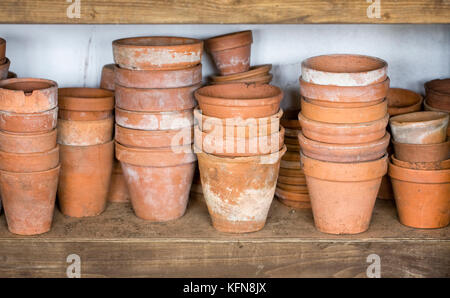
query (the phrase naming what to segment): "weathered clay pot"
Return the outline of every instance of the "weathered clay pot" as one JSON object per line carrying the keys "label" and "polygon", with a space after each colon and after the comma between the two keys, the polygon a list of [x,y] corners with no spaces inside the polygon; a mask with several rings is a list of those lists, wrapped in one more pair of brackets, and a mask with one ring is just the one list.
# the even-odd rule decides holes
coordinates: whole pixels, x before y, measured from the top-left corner
{"label": "weathered clay pot", "polygon": [[311,209],[311,203],[309,202],[296,201],[283,199],[283,198],[277,195],[278,200],[283,204],[287,206],[297,210],[306,209]]}
{"label": "weathered clay pot", "polygon": [[319,142],[309,139],[300,132],[298,138],[303,154],[309,157],[323,161],[340,162],[357,162],[377,160],[383,156],[386,152],[386,148],[388,147],[390,139],[390,134],[386,133],[384,137],[378,140],[366,143],[352,144],[334,144]]}
{"label": "weathered clay pot", "polygon": [[434,108],[450,111],[450,79],[434,80],[425,83],[425,87],[427,99],[429,105]]}
{"label": "weathered clay pot", "polygon": [[257,118],[268,117],[275,114],[279,111],[279,106],[284,94],[281,89],[275,86],[270,85],[240,84],[236,84],[213,85],[200,88],[195,92],[195,96],[203,113],[208,116],[220,118],[235,118],[240,117],[244,119],[251,118]]}
{"label": "weathered clay pot", "polygon": [[277,183],[277,187],[281,190],[297,194],[306,194],[308,193],[307,186],[305,185],[298,185],[286,184],[279,182]]}
{"label": "weathered clay pot", "polygon": [[125,178],[122,171],[120,162],[115,159],[113,166],[113,174],[112,172],[110,187],[108,197],[108,202],[119,203],[125,203],[130,201],[130,197],[128,189],[126,183]]}
{"label": "weathered clay pot", "polygon": [[101,76],[100,84],[100,88],[105,89],[110,91],[114,91],[115,87],[115,64],[108,64],[103,66]]}
{"label": "weathered clay pot", "polygon": [[222,75],[227,75],[245,72],[249,70],[250,65],[251,47],[252,42],[253,42],[251,30],[222,35],[208,39],[205,42],[206,49],[211,54],[217,68]]}
{"label": "weathered clay pot", "polygon": [[202,63],[191,67],[173,70],[133,70],[122,68],[116,65],[115,68],[115,82],[119,85],[130,88],[139,88],[148,89],[155,88],[159,89],[187,87],[201,83],[202,79]]}
{"label": "weathered clay pot", "polygon": [[450,169],[444,170],[419,170],[404,168],[389,163],[389,171],[394,191],[396,204],[400,222],[405,225],[417,228],[439,228],[447,226],[450,221]]}
{"label": "weathered clay pot", "polygon": [[300,163],[300,162],[295,161],[291,161],[281,160],[280,165],[281,168],[292,169],[296,169],[300,170],[302,169]]}
{"label": "weathered clay pot", "polygon": [[203,41],[196,39],[180,37],[151,36],[149,37],[142,37],[126,38],[113,41],[112,45],[113,49],[114,61],[122,68],[137,70],[159,70],[178,69],[190,67],[200,63],[203,51]]}
{"label": "weathered clay pot", "polygon": [[195,85],[184,87],[160,89],[149,89],[124,87],[117,84],[115,89],[116,103],[116,107],[126,110],[141,112],[158,112],[179,111],[193,108],[196,105],[194,95],[194,91],[198,89],[201,85],[200,83]]}
{"label": "weathered clay pot", "polygon": [[[447,110],[442,110],[431,107],[427,104],[427,100],[424,100],[424,107],[425,111],[430,111],[443,112],[450,113],[450,110],[446,111]],[[447,137],[450,137],[450,124],[447,128]]]}
{"label": "weathered clay pot", "polygon": [[437,144],[413,144],[399,143],[393,140],[392,141],[394,147],[395,155],[397,159],[408,162],[439,162],[450,158],[450,139],[449,141]]}
{"label": "weathered clay pot", "polygon": [[57,125],[58,111],[57,107],[50,110],[41,112],[33,113],[19,113],[4,111],[0,111],[0,130],[15,133],[32,133],[47,132],[53,130]]}
{"label": "weathered clay pot", "polygon": [[399,160],[393,155],[391,157],[391,162],[395,165],[400,167],[418,170],[439,170],[450,169],[450,159],[434,162],[410,162]]}
{"label": "weathered clay pot", "polygon": [[10,64],[10,60],[8,58],[4,58],[3,62],[0,62],[0,80],[3,80],[8,78]]}
{"label": "weathered clay pot", "polygon": [[0,187],[2,199],[9,231],[16,234],[25,235],[32,235],[44,233],[50,230],[53,217],[60,165],[55,168],[41,172],[19,173],[0,171]]}
{"label": "weathered clay pot", "polygon": [[394,194],[392,189],[392,185],[390,179],[388,175],[384,175],[382,179],[381,183],[377,196],[378,199],[389,200],[393,200],[394,198]]}
{"label": "weathered clay pot", "polygon": [[297,177],[304,177],[303,171],[299,170],[292,169],[280,168],[280,172],[279,174],[280,176]]}
{"label": "weathered clay pot", "polygon": [[[278,178],[278,182],[281,183],[292,185],[306,185],[306,180],[304,174],[300,177],[295,177],[279,176]],[[297,171],[300,171],[298,168]],[[299,165],[299,162],[295,162],[298,163]],[[280,169],[282,169],[281,166]],[[282,160],[281,162],[283,162]]]}
{"label": "weathered clay pot", "polygon": [[0,110],[5,111],[19,113],[35,113],[47,111],[57,107],[57,83],[53,81],[43,79],[27,78],[15,78],[11,79],[7,79],[0,82],[0,102]]}
{"label": "weathered clay pot", "polygon": [[388,112],[390,116],[393,116],[408,113],[420,111],[422,106],[423,98],[420,94],[414,92],[406,89],[396,88],[390,88],[387,94],[386,98],[388,102]]}
{"label": "weathered clay pot", "polygon": [[386,100],[383,98],[379,100],[368,102],[348,102],[350,103],[344,102],[333,102],[329,101],[315,100],[304,97],[305,100],[310,103],[319,106],[330,108],[343,108],[347,109],[354,108],[364,108],[375,105],[381,104]]}
{"label": "weathered clay pot", "polygon": [[321,85],[348,86],[365,86],[375,84],[387,80],[387,69],[388,65],[385,61],[378,58],[368,56],[348,54],[337,54],[335,55],[325,55],[308,58],[302,62],[302,78],[305,82]]}
{"label": "weathered clay pot", "polygon": [[425,112],[417,112],[394,116],[390,120],[390,126],[394,140],[399,143],[418,144],[433,144],[445,142],[447,135],[447,130],[449,122],[449,113],[433,112],[427,111]]}
{"label": "weathered clay pot", "polygon": [[[300,123],[298,119],[293,119],[281,118],[280,120],[280,124],[286,129],[287,135],[294,137],[297,137],[298,132],[296,131],[301,129]],[[293,134],[289,135],[289,130],[295,130],[295,132]],[[298,115],[298,111],[297,114],[295,115]]]}
{"label": "weathered clay pot", "polygon": [[0,170],[10,172],[22,173],[37,172],[46,171],[50,169],[55,168],[59,163],[59,146],[56,145],[53,149],[44,152],[28,153],[16,153],[0,151]]}
{"label": "weathered clay pot", "polygon": [[103,144],[112,140],[113,136],[114,118],[110,117],[106,119],[89,121],[77,121],[58,119],[58,137],[57,142],[62,145],[83,146]]}
{"label": "weathered clay pot", "polygon": [[268,75],[270,70],[271,70],[272,66],[271,64],[265,64],[263,65],[253,66],[247,71],[233,74],[221,76],[211,76],[211,81],[215,83],[219,83],[232,82],[239,80],[248,79],[250,79],[263,76]]}
{"label": "weathered clay pot", "polygon": [[338,234],[354,234],[363,232],[367,230],[369,226],[374,205],[383,175],[387,173],[387,154],[380,159],[374,161],[353,163],[339,163],[319,161],[302,155],[302,163],[308,186],[309,194],[311,201],[315,225],[317,229],[325,233]]}
{"label": "weathered clay pot", "polygon": [[300,162],[300,156],[299,151],[294,152],[290,151],[287,151],[282,158],[283,161],[289,161],[296,162]]}
{"label": "weathered clay pot", "polygon": [[309,139],[325,143],[344,144],[355,144],[372,142],[378,140],[384,136],[386,132],[386,127],[389,120],[389,116],[387,113],[384,118],[375,121],[363,123],[345,124],[341,124],[327,123],[311,120],[299,113],[298,117],[302,128],[302,133]]}
{"label": "weathered clay pot", "polygon": [[63,214],[73,217],[81,217],[96,216],[103,212],[106,206],[110,183],[113,164],[114,148],[114,140],[103,144],[87,146],[73,146],[61,145],[60,155],[61,165],[61,170],[58,188],[58,200],[60,209]]}
{"label": "weathered clay pot", "polygon": [[277,187],[275,193],[277,197],[282,198],[287,200],[303,202],[310,202],[310,200],[307,192],[302,193],[298,193],[292,192],[279,188],[279,186],[277,183]]}
{"label": "weathered clay pot", "polygon": [[31,153],[44,152],[52,149],[56,146],[57,132],[54,128],[51,132],[37,133],[31,133],[27,134],[19,133],[9,133],[0,131],[0,151],[6,152],[17,153]]}
{"label": "weathered clay pot", "polygon": [[6,56],[5,58],[6,50],[6,40],[2,38],[0,38],[0,64],[5,62]]}
{"label": "weathered clay pot", "polygon": [[146,130],[175,130],[193,126],[194,120],[192,109],[188,109],[180,111],[166,112],[138,112],[121,109],[116,106],[115,113],[115,119],[117,124],[126,128]]}
{"label": "weathered clay pot", "polygon": [[219,157],[202,152],[197,153],[198,158],[203,191],[209,213],[212,219],[213,226],[221,232],[242,233],[258,231],[264,227],[269,209],[273,199],[282,155],[287,151],[285,147],[281,151],[266,155],[233,158],[225,157]]}
{"label": "weathered clay pot", "polygon": [[269,84],[272,80],[273,77],[272,74],[268,74],[266,75],[265,75],[257,77],[246,78],[233,81],[216,82],[212,82],[210,83],[214,85],[219,84],[233,84],[237,83],[254,84]]}

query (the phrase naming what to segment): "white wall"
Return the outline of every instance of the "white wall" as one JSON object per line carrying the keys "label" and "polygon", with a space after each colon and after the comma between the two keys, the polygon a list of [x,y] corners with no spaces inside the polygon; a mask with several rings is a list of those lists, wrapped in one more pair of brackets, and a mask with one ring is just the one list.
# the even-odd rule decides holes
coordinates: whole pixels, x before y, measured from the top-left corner
{"label": "white wall", "polygon": [[[111,43],[116,38],[146,35],[168,35],[205,38],[229,32],[252,29],[254,38],[251,61],[253,65],[269,63],[273,64],[274,84],[283,88],[286,94],[283,107],[296,105],[298,95],[298,77],[300,73],[300,62],[307,57],[329,53],[356,53],[377,56],[388,61],[391,86],[407,88],[422,92],[424,82],[434,78],[450,77],[450,25],[445,25],[0,25],[0,36],[7,40],[7,55],[11,61],[11,70],[23,77],[39,77],[52,79],[58,82],[61,87],[72,86],[97,86],[102,65],[113,62]],[[206,54],[204,60],[204,75],[210,75],[214,70]]]}

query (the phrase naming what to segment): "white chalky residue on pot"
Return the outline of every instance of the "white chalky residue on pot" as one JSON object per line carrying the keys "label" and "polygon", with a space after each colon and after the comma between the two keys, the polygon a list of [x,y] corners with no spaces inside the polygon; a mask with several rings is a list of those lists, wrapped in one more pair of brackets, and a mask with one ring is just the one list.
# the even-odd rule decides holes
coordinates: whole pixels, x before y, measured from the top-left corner
{"label": "white chalky residue on pot", "polygon": [[302,66],[302,77],[306,82],[316,84],[323,85],[346,86],[364,86],[372,84],[379,81],[381,79],[386,75],[386,68],[379,69],[362,73],[339,73],[325,72],[307,68]]}
{"label": "white chalky residue on pot", "polygon": [[250,58],[242,59],[241,59],[238,57],[232,57],[229,61],[229,63],[221,63],[217,62],[218,64],[217,66],[219,69],[224,68],[232,67],[238,65],[249,65],[250,61]]}

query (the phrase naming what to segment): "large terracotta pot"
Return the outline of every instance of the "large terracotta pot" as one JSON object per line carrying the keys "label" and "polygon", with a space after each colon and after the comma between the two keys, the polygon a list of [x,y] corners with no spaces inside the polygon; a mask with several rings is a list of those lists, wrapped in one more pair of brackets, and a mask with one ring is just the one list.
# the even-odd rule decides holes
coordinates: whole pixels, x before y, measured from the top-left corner
{"label": "large terracotta pot", "polygon": [[326,233],[337,234],[354,234],[363,232],[367,230],[369,226],[374,205],[383,175],[387,174],[387,154],[380,159],[374,161],[351,163],[340,163],[319,161],[302,155],[303,170],[305,174],[312,206],[315,225],[318,230]]}
{"label": "large terracotta pot", "polygon": [[450,111],[450,79],[441,79],[443,80],[438,79],[427,82],[425,85],[426,94],[428,103],[431,107],[448,111]]}
{"label": "large terracotta pot", "polygon": [[37,172],[46,171],[50,169],[55,168],[59,163],[59,146],[56,145],[53,149],[44,152],[28,153],[15,153],[0,151],[0,170],[10,172],[26,173],[31,172]]}
{"label": "large terracotta pot", "polygon": [[272,66],[271,64],[266,64],[262,65],[259,65],[250,67],[248,71],[232,74],[228,75],[216,76],[212,76],[210,77],[213,83],[226,83],[235,82],[241,80],[248,79],[250,80],[259,77],[263,76],[268,75],[270,70],[271,70]]}
{"label": "large terracotta pot", "polygon": [[414,92],[406,89],[396,88],[390,88],[388,92],[386,97],[388,104],[388,112],[390,116],[394,116],[408,113],[420,111],[422,106],[423,98],[420,94]]}
{"label": "large terracotta pot", "polygon": [[57,107],[50,110],[41,112],[33,113],[19,113],[4,111],[0,111],[0,129],[7,132],[18,133],[38,133],[47,132],[53,130],[57,125],[58,111]]}
{"label": "large terracotta pot", "polygon": [[199,64],[201,61],[203,50],[203,41],[196,39],[180,37],[152,36],[148,37],[139,37],[119,39],[112,42],[114,60],[120,67],[133,70],[159,70],[178,69],[190,67]]}
{"label": "large terracotta pot", "polygon": [[10,60],[8,58],[4,58],[3,62],[0,63],[0,80],[2,80],[7,79],[9,74]]}
{"label": "large terracotta pot", "polygon": [[77,121],[58,119],[58,143],[64,145],[81,146],[85,146],[103,144],[112,140],[114,123],[114,117],[110,117],[102,120],[82,121]]}
{"label": "large terracotta pot", "polygon": [[439,228],[447,226],[450,221],[450,169],[444,170],[419,170],[404,168],[389,163],[389,171],[394,191],[396,204],[400,222],[405,225],[417,228]]}
{"label": "large terracotta pot", "polygon": [[0,151],[16,153],[30,153],[43,152],[48,151],[52,149],[56,146],[57,132],[55,128],[49,132],[39,133],[31,133],[27,134],[17,133],[9,133],[0,131]]}
{"label": "large terracotta pot", "polygon": [[115,64],[108,64],[103,66],[101,76],[100,84],[100,88],[105,90],[114,91],[115,87]]}
{"label": "large terracotta pot", "polygon": [[225,157],[219,157],[202,152],[197,153],[203,192],[211,219],[214,227],[221,232],[242,233],[258,231],[264,227],[269,209],[274,196],[280,164],[281,157],[286,151],[285,147],[281,151],[266,155],[233,158]]}
{"label": "large terracotta pot", "polygon": [[394,147],[395,155],[397,159],[408,162],[439,162],[450,158],[450,140],[446,142],[435,144],[413,144],[399,143],[393,140],[392,141]]}
{"label": "large terracotta pot", "polygon": [[130,197],[129,193],[123,173],[120,162],[115,158],[113,164],[113,169],[108,197],[108,202],[119,203],[125,203],[130,201]]}

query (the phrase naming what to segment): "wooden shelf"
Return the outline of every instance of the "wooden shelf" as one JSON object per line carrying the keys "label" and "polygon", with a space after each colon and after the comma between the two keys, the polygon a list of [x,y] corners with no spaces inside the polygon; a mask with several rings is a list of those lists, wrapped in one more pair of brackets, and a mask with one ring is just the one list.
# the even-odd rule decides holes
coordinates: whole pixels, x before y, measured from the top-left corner
{"label": "wooden shelf", "polygon": [[67,266],[66,259],[69,254],[78,254],[81,258],[81,277],[298,277],[365,277],[368,264],[365,259],[371,254],[378,254],[381,259],[381,277],[450,277],[450,228],[430,230],[421,230],[405,227],[398,222],[393,201],[377,201],[370,229],[363,234],[338,236],[320,233],[314,228],[311,210],[294,211],[274,200],[266,226],[259,232],[242,235],[232,235],[217,232],[211,225],[205,203],[200,199],[191,199],[187,212],[180,220],[164,223],[149,223],[136,217],[129,204],[110,204],[105,212],[98,217],[79,219],[67,217],[56,211],[52,231],[39,236],[26,237],[14,235],[8,232],[4,214],[0,215],[0,277],[65,277]]}
{"label": "wooden shelf", "polygon": [[380,18],[368,18],[366,9],[372,4],[364,0],[249,0],[242,1],[228,0],[176,0],[172,1],[160,0],[97,0],[81,1],[80,12],[80,18],[68,18],[67,10],[71,3],[59,0],[1,0],[0,5],[0,23],[33,23],[66,24],[76,23],[83,24],[182,24],[186,23],[197,24],[305,24],[330,23],[450,23],[450,2],[439,0],[380,0]]}

